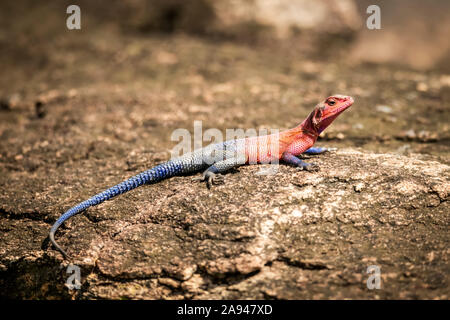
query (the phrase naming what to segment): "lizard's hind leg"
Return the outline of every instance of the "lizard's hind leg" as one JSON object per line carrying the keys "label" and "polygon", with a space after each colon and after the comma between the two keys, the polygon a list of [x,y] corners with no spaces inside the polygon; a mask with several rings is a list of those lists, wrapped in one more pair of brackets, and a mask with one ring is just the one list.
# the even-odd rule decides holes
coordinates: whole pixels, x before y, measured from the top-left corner
{"label": "lizard's hind leg", "polygon": [[222,161],[218,161],[209,167],[203,172],[201,180],[206,181],[208,189],[214,184],[224,184],[224,179],[221,173],[223,173],[242,164],[238,160],[238,158],[229,158],[231,159],[226,159]]}

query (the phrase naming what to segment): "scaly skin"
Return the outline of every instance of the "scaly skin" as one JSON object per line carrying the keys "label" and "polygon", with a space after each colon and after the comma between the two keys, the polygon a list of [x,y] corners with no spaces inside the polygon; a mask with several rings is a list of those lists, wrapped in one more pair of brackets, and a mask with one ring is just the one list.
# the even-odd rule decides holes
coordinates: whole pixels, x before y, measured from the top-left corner
{"label": "scaly skin", "polygon": [[67,254],[55,241],[55,233],[61,224],[71,217],[82,212],[88,208],[99,204],[120,194],[124,193],[144,184],[155,183],[174,176],[193,173],[206,169],[199,180],[206,181],[208,188],[213,184],[221,183],[223,180],[220,174],[230,169],[244,164],[269,163],[275,160],[280,160],[304,170],[318,170],[316,165],[303,162],[297,156],[303,153],[312,154],[318,154],[332,150],[325,148],[312,148],[319,134],[334,121],[336,117],[353,104],[353,98],[348,96],[334,95],[319,103],[311,113],[299,126],[277,134],[226,141],[222,143],[213,144],[156,166],[112,187],[69,209],[55,222],[50,231],[49,238],[53,245],[67,258]]}

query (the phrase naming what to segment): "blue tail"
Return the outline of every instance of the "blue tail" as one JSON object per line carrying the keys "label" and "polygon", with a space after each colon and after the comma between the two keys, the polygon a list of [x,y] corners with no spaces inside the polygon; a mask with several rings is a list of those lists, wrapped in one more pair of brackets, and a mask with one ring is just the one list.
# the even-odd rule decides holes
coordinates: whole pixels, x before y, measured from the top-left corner
{"label": "blue tail", "polygon": [[182,167],[181,163],[176,163],[172,161],[169,161],[139,174],[110,188],[71,208],[62,215],[60,217],[54,224],[51,229],[49,235],[50,240],[57,250],[58,249],[67,259],[68,255],[57,243],[54,237],[57,230],[61,224],[62,224],[71,217],[82,212],[88,208],[99,204],[116,196],[136,188],[147,183],[154,183],[176,175],[182,172]]}

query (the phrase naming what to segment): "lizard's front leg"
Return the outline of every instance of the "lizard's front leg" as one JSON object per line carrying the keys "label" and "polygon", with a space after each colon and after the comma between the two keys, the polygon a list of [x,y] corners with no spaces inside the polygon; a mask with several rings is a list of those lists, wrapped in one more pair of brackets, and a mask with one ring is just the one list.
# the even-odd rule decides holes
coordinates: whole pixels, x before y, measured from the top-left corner
{"label": "lizard's front leg", "polygon": [[290,144],[282,154],[281,159],[287,163],[295,166],[303,170],[312,171],[316,171],[320,168],[315,164],[310,164],[300,160],[297,156],[311,149],[314,151],[322,151],[317,148],[311,148],[315,141],[311,139],[303,138],[305,139],[300,139],[295,141]]}
{"label": "lizard's front leg", "polygon": [[319,167],[315,164],[307,163],[301,160],[293,154],[288,152],[284,152],[282,155],[282,160],[289,164],[293,165],[303,170],[312,171],[318,171]]}

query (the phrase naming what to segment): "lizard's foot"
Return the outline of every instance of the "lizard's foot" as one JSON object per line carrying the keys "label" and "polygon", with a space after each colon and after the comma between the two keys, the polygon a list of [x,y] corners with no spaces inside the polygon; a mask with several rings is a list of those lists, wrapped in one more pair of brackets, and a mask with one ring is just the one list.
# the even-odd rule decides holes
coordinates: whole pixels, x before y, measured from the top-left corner
{"label": "lizard's foot", "polygon": [[208,189],[210,189],[212,185],[217,185],[224,184],[224,179],[223,175],[219,174],[216,174],[212,172],[208,171],[209,172],[206,172],[204,176],[204,180],[206,181]]}
{"label": "lizard's foot", "polygon": [[224,179],[223,175],[214,173],[209,171],[208,171],[205,173],[200,177],[196,177],[191,180],[194,181],[206,181],[206,182],[208,189],[210,189],[212,185],[217,185],[224,184]]}
{"label": "lizard's foot", "polygon": [[316,172],[320,170],[319,166],[317,164],[311,163],[303,163],[297,167],[299,171],[300,170],[304,170],[312,172]]}

